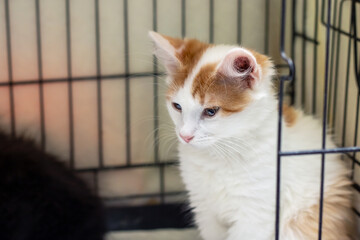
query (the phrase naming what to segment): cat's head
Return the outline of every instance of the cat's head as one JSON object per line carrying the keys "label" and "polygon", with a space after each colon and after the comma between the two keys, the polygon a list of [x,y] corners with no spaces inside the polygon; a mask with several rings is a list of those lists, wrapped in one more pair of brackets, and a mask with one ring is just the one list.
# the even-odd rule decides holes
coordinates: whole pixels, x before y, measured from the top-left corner
{"label": "cat's head", "polygon": [[178,39],[152,32],[148,33],[155,44],[155,54],[165,67],[167,71],[167,78],[168,90],[166,96],[168,111],[176,127],[176,132],[181,143],[199,147],[210,146],[217,141],[229,137],[237,137],[242,134],[258,127],[267,111],[268,103],[272,109],[274,100],[271,79],[274,72],[272,63],[269,58],[254,51],[237,46],[217,45],[207,44],[194,39]]}

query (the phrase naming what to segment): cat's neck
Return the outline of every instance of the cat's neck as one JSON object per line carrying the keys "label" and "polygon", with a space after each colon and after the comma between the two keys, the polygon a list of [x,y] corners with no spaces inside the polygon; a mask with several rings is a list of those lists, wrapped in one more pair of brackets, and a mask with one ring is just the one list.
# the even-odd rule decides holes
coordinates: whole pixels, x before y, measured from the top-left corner
{"label": "cat's neck", "polygon": [[252,129],[245,133],[241,132],[231,137],[223,139],[223,141],[218,144],[222,144],[228,153],[228,155],[241,156],[244,158],[248,158],[255,157],[265,152],[268,153],[275,151],[277,140],[276,142],[278,132],[277,129],[277,124],[276,126],[278,116],[276,111],[272,111],[268,115],[261,123],[256,129]]}

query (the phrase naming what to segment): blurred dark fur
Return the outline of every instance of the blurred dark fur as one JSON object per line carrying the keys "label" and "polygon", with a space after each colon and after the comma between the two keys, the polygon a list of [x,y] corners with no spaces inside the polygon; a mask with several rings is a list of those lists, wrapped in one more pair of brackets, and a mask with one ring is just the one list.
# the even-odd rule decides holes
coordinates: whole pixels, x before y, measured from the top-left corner
{"label": "blurred dark fur", "polygon": [[97,196],[91,192],[87,185],[62,163],[53,156],[39,150],[34,143],[23,138],[12,138],[0,132],[0,240],[102,240],[105,232],[105,224],[103,210],[101,202]]}

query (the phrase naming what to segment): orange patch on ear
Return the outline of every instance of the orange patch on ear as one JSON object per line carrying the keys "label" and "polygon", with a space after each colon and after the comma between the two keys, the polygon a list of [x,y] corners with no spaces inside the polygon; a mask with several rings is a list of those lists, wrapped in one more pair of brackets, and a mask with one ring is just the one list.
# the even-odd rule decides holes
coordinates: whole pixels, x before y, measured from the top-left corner
{"label": "orange patch on ear", "polygon": [[216,72],[216,68],[219,63],[210,63],[202,67],[194,79],[192,90],[192,95],[199,99],[200,103],[209,107],[220,107],[220,112],[224,115],[229,115],[233,113],[242,111],[251,101],[251,97],[247,89],[245,89],[240,82],[232,79],[226,79],[223,75]]}
{"label": "orange patch on ear", "polygon": [[293,126],[295,124],[298,117],[298,113],[296,111],[293,107],[289,106],[286,104],[284,104],[283,107],[283,115],[286,125],[289,127]]}
{"label": "orange patch on ear", "polygon": [[185,80],[190,73],[196,65],[206,49],[212,46],[211,44],[204,43],[195,39],[184,39],[176,38],[153,32],[149,32],[150,36],[152,37],[155,42],[160,41],[159,45],[165,45],[166,49],[165,52],[178,60],[179,64],[176,64],[173,69],[169,73],[173,79],[173,80],[170,84],[167,95],[170,96],[181,87],[184,85]]}
{"label": "orange patch on ear", "polygon": [[164,38],[176,49],[182,48],[180,47],[184,44],[184,40],[179,38],[174,38],[166,35],[160,34],[160,35]]}

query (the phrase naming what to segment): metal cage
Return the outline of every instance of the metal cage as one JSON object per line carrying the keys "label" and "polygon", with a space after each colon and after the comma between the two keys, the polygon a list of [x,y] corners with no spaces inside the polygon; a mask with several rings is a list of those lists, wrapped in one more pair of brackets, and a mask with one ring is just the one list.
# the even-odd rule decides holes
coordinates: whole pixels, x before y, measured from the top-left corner
{"label": "metal cage", "polygon": [[[279,239],[280,184],[281,161],[283,157],[288,156],[314,154],[321,155],[322,168],[319,177],[321,181],[319,201],[320,201],[319,240],[321,238],[324,176],[325,154],[342,153],[345,159],[350,159],[353,171],[352,178],[354,180],[354,173],[360,166],[358,142],[360,97],[359,90],[360,82],[359,43],[357,15],[360,5],[360,0],[320,0],[313,1],[303,0],[281,1],[281,14],[273,16],[270,11],[271,0],[264,0],[265,30],[264,53],[268,54],[271,47],[269,43],[270,30],[270,18],[281,18],[280,26],[281,30],[280,43],[280,54],[284,61],[277,63],[276,67],[280,73],[279,81],[279,120],[282,116],[282,106],[286,96],[290,96],[290,103],[305,107],[308,95],[312,97],[307,112],[314,114],[320,113],[323,117],[322,124],[323,129],[322,148],[303,151],[284,152],[281,148],[281,138],[282,122],[278,121],[277,177],[276,226],[276,239]],[[0,87],[8,88],[9,93],[10,127],[12,136],[17,135],[14,96],[14,88],[23,85],[35,85],[39,88],[40,128],[40,146],[46,150],[46,127],[44,101],[44,85],[63,82],[67,84],[69,117],[69,166],[75,167],[74,148],[74,134],[73,83],[84,81],[92,81],[96,83],[97,95],[96,113],[97,111],[98,166],[86,168],[76,169],[79,173],[90,173],[96,189],[98,176],[101,172],[125,169],[157,168],[159,176],[159,192],[148,194],[138,194],[116,197],[105,201],[115,201],[121,199],[135,199],[153,197],[159,199],[159,204],[147,206],[108,206],[108,230],[118,230],[192,227],[190,213],[183,202],[169,203],[164,199],[168,196],[185,195],[183,191],[168,192],[165,187],[164,169],[168,166],[177,164],[177,160],[159,161],[159,148],[158,117],[153,120],[154,134],[154,161],[149,163],[134,163],[131,154],[131,116],[130,83],[133,78],[152,77],[154,101],[154,116],[159,116],[159,91],[157,83],[164,74],[157,66],[155,57],[153,58],[154,66],[151,72],[132,73],[129,67],[129,30],[131,26],[129,22],[128,0],[123,0],[122,12],[124,36],[124,73],[107,75],[102,73],[100,44],[101,40],[99,7],[102,3],[98,0],[91,1],[94,7],[96,74],[84,76],[73,76],[72,60],[71,21],[71,4],[69,0],[65,0],[66,40],[67,77],[47,79],[43,75],[41,11],[41,0],[35,0],[35,19],[38,78],[24,81],[13,81],[13,63],[10,6],[10,0],[2,0],[2,4],[5,12],[3,21],[6,27],[6,48],[8,81],[0,83]],[[103,160],[103,121],[102,84],[103,80],[123,81],[125,85],[126,150],[126,164],[106,166]],[[323,99],[321,103],[317,102],[320,87],[318,79],[319,65],[319,17],[326,30],[325,60]],[[325,139],[328,127],[335,128],[338,114],[342,116],[341,140],[337,149],[327,149]],[[355,75],[357,87],[354,127],[346,124],[349,117],[349,83]],[[236,5],[237,17],[237,25],[232,27],[236,33],[238,43],[242,42],[243,29],[242,12],[243,0],[238,0]],[[209,41],[214,43],[214,0],[209,0]],[[186,11],[187,0],[179,0],[181,8],[181,37],[187,36]],[[152,9],[147,10],[153,12],[152,30],[157,31],[159,21],[157,17],[158,0],[152,0]],[[348,131],[354,131],[353,142],[349,143],[345,139]],[[339,55],[342,51],[346,51],[346,62],[340,64]],[[340,93],[338,85],[345,80],[345,92]],[[308,9],[311,4],[315,8],[310,22]],[[353,184],[356,195],[360,194],[359,182]],[[311,58],[314,66],[310,70],[306,63]],[[347,40],[347,49],[341,49],[341,42]],[[345,75],[341,75],[339,70],[342,66],[346,67]],[[344,16],[350,17],[348,24],[342,23]],[[308,79],[303,72],[310,72],[312,77]],[[355,214],[360,217],[359,210],[354,207]],[[341,108],[338,103],[341,96],[343,103]],[[354,67],[354,71],[350,71],[351,60]],[[296,49],[302,50],[299,55]],[[310,25],[313,31],[308,31]],[[286,41],[287,36],[291,41]],[[125,223],[121,219],[127,219]]]}
{"label": "metal cage", "polygon": [[[360,151],[357,140],[359,113],[359,100],[360,72],[358,61],[358,54],[357,45],[360,39],[357,37],[356,6],[360,2],[353,0],[347,10],[350,11],[350,23],[347,30],[343,30],[341,20],[345,10],[344,6],[346,1],[328,1],[322,0],[321,5],[321,22],[326,28],[325,65],[323,103],[322,110],[322,148],[318,149],[302,151],[285,152],[281,150],[281,139],[282,121],[278,122],[278,154],[277,181],[276,222],[276,239],[279,239],[280,190],[281,157],[311,154],[321,154],[321,178],[319,202],[319,226],[318,239],[322,239],[323,198],[324,194],[324,181],[325,155],[335,153],[344,153],[352,162],[352,168],[353,172],[351,176],[354,181],[354,173],[355,165],[359,165],[359,161],[356,157],[356,152]],[[282,116],[282,111],[284,84],[287,80],[291,80],[291,102],[294,103],[296,94],[300,95],[300,106],[305,106],[305,95],[306,85],[305,74],[302,74],[301,78],[296,78],[295,71],[295,66],[301,66],[302,73],[306,71],[306,46],[310,44],[313,48],[313,64],[312,94],[313,94],[311,108],[313,115],[317,112],[316,106],[317,70],[317,55],[319,42],[318,39],[318,24],[317,20],[319,12],[319,1],[315,1],[315,26],[311,38],[306,28],[306,12],[308,1],[302,1],[302,28],[299,32],[295,19],[297,14],[296,9],[297,0],[292,2],[292,48],[291,52],[292,60],[287,56],[284,50],[284,28],[286,1],[282,1],[282,18],[281,57],[288,63],[290,70],[290,75],[280,77],[279,112],[279,120]],[[338,73],[339,66],[340,34],[346,35],[348,42],[346,80],[346,84],[344,96],[342,136],[339,148],[331,149],[326,149],[326,136],[329,124],[335,125],[335,119],[337,107],[336,103],[338,84],[341,79]],[[353,146],[345,147],[345,143],[347,108],[347,102],[350,70],[350,57],[353,53],[354,67],[354,74],[358,89],[357,92],[357,100],[355,117],[354,136]],[[301,61],[293,63],[295,56],[295,41],[301,41],[302,46]],[[301,91],[295,91],[295,81],[301,81]],[[353,187],[358,193],[360,189],[358,183],[354,182]],[[357,217],[360,217],[359,211],[354,207]],[[332,121],[329,120],[330,116],[329,111],[332,111]],[[350,50],[353,45],[353,51]]]}

